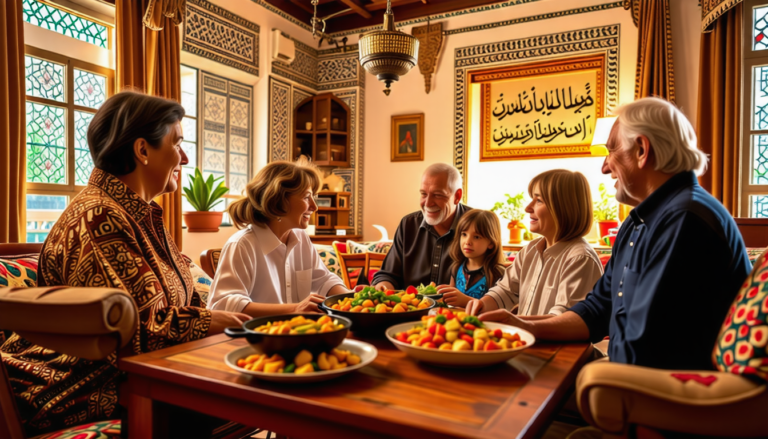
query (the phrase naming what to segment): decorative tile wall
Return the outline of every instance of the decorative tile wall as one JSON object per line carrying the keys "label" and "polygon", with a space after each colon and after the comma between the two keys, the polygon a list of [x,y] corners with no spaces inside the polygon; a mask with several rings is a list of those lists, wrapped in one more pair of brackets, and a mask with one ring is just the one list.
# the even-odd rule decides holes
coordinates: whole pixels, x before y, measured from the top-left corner
{"label": "decorative tile wall", "polygon": [[603,53],[606,57],[606,113],[610,113],[618,104],[619,70],[619,47],[620,25],[616,24],[578,30],[465,47],[455,49],[454,57],[455,69],[455,99],[454,120],[455,128],[453,164],[466,177],[467,148],[466,121],[468,86],[466,82],[467,72],[471,70],[528,62],[551,57],[574,56]]}
{"label": "decorative tile wall", "polygon": [[253,119],[252,115],[253,97],[253,88],[205,72],[201,72],[202,138],[202,172],[225,177],[225,185],[230,188],[230,194],[240,194],[245,188],[251,174],[251,147],[253,139]]}
{"label": "decorative tile wall", "polygon": [[257,76],[259,75],[259,26],[205,0],[187,0],[182,50],[204,57]]}

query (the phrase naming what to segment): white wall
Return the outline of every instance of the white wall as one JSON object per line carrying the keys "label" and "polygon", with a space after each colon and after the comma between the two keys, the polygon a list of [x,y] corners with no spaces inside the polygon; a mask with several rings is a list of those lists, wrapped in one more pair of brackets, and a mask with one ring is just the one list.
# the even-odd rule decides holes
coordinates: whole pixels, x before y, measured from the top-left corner
{"label": "white wall", "polygon": [[[454,142],[454,52],[456,48],[617,23],[621,24],[620,45],[620,104],[633,101],[637,45],[637,29],[633,24],[630,12],[620,8],[606,10],[448,36],[444,40],[439,63],[432,82],[433,90],[425,95],[423,77],[416,68],[394,85],[391,95],[387,97],[380,91],[384,88],[371,74],[366,78],[365,171],[364,239],[378,239],[379,235],[371,224],[384,225],[392,237],[401,217],[418,209],[418,189],[422,170],[431,163],[439,162],[452,163]],[[586,175],[596,196],[598,183],[611,181],[600,173],[601,158],[531,160],[479,163],[479,133],[470,127],[470,143],[468,166],[468,203],[471,207],[488,209],[506,193],[526,191],[530,178],[547,169],[566,168],[582,172]],[[699,27],[691,25],[700,15],[696,2],[673,0],[673,28],[681,27],[673,33],[677,74],[677,91],[683,111],[691,118],[695,117]],[[390,116],[411,113],[425,113],[425,149],[424,162],[390,162]],[[576,0],[568,1],[544,0],[486,12],[465,15],[442,20],[446,30],[604,3],[599,0]],[[410,26],[399,29],[410,34]]]}

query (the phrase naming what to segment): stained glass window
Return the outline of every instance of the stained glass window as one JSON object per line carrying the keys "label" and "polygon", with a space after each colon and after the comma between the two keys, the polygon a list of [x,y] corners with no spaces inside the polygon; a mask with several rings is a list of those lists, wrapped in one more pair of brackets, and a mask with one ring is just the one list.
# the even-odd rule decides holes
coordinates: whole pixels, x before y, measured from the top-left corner
{"label": "stained glass window", "polygon": [[754,83],[752,104],[753,110],[752,125],[752,129],[757,130],[768,129],[768,66],[758,66],[753,68]]}
{"label": "stained glass window", "polygon": [[35,0],[23,0],[23,20],[34,25],[86,42],[90,43],[102,48],[108,49],[108,28],[102,25],[66,12]]}
{"label": "stained glass window", "polygon": [[755,196],[750,196],[750,200],[752,205],[752,217],[757,218],[768,218],[768,195],[759,195]]}
{"label": "stained glass window", "polygon": [[66,184],[66,166],[65,109],[31,102],[26,102],[27,156],[27,182]]}
{"label": "stained glass window", "polygon": [[753,8],[753,50],[763,50],[768,49],[768,6]]}
{"label": "stained glass window", "polygon": [[87,185],[91,172],[94,166],[87,141],[87,129],[94,115],[86,112],[75,111],[75,185]]}
{"label": "stained glass window", "polygon": [[77,105],[98,109],[102,105],[106,98],[106,77],[77,69],[74,69],[74,93],[75,97],[74,102]]}
{"label": "stained glass window", "polygon": [[25,56],[26,94],[29,95],[61,102],[65,102],[64,85],[64,70],[65,66],[30,56]]}

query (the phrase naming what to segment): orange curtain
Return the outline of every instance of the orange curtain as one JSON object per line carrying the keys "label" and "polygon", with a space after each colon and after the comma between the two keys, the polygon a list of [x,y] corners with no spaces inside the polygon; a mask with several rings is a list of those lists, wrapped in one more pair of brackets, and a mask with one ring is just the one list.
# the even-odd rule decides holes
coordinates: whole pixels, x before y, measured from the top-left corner
{"label": "orange curtain", "polygon": [[638,28],[638,54],[636,74],[635,93],[635,99],[650,96],[656,96],[675,102],[674,78],[671,25],[669,6],[669,0],[628,0],[624,2],[626,9],[632,8],[635,23]]}
{"label": "orange curtain", "polygon": [[[180,67],[180,44],[179,25],[183,13],[184,1],[180,0],[116,0],[117,61],[117,80],[119,89],[129,88],[181,102]],[[173,193],[164,195],[158,200],[163,209],[164,222],[172,238],[181,251],[182,244],[181,188]]]}
{"label": "orange curtain", "polygon": [[700,179],[700,184],[719,200],[734,215],[738,210],[739,151],[740,139],[741,79],[742,21],[743,5],[739,4],[726,12],[714,22],[711,32],[702,34],[701,40],[698,93],[699,97],[697,124],[699,148],[710,156],[709,170]]}
{"label": "orange curtain", "polygon": [[6,0],[0,3],[0,57],[3,61],[0,65],[0,207],[0,242],[26,242],[26,199],[25,194],[26,168],[25,93],[24,46],[22,0]]}

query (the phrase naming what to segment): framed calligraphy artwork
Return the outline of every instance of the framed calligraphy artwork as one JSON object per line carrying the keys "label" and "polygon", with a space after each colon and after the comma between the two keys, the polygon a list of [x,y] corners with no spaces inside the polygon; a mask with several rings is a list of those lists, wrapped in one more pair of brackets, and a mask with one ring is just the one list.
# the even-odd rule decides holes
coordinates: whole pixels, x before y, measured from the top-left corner
{"label": "framed calligraphy artwork", "polygon": [[470,83],[480,84],[480,142],[481,146],[480,161],[534,159],[564,157],[584,157],[590,155],[590,146],[597,118],[603,117],[605,102],[604,80],[605,72],[605,59],[603,54],[584,57],[555,60],[469,72]]}
{"label": "framed calligraphy artwork", "polygon": [[410,115],[392,116],[391,151],[391,161],[423,161],[424,157],[424,113]]}

